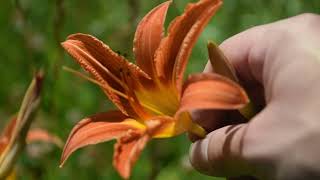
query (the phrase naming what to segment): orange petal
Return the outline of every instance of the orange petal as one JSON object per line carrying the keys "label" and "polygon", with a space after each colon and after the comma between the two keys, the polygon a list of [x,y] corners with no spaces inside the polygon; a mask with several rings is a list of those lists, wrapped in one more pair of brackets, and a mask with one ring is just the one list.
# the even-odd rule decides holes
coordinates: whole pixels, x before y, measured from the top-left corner
{"label": "orange petal", "polygon": [[179,109],[176,116],[182,112],[187,111],[198,109],[238,109],[244,107],[249,101],[249,100],[244,90],[237,84],[233,81],[219,75],[211,73],[202,73],[190,76],[186,83],[184,84],[182,94],[180,105]]}
{"label": "orange petal", "polygon": [[132,119],[128,119],[128,117],[123,115],[120,111],[111,111],[109,112],[96,114],[81,121],[73,128],[64,147],[61,160],[61,167],[68,157],[76,150],[87,145],[96,144],[107,141],[124,136],[131,131],[138,132],[144,132],[144,126],[136,121]]}
{"label": "orange petal", "polygon": [[154,73],[155,69],[154,64],[154,54],[159,45],[161,40],[163,36],[163,32],[164,28],[163,26],[168,8],[171,2],[172,1],[168,1],[163,3],[152,10],[141,20],[138,26],[135,34],[134,43],[134,49],[133,49],[135,56],[137,65],[145,72],[149,75],[154,77]]}
{"label": "orange petal", "polygon": [[102,88],[109,98],[123,113],[127,114],[131,109],[129,104],[127,100],[119,96],[115,93],[104,87],[109,86],[114,89],[123,93],[124,92],[129,89],[125,82],[123,82],[123,76],[130,74],[130,78],[136,80],[139,78],[149,79],[148,75],[146,74],[136,66],[114,52],[106,45],[101,41],[90,35],[82,34],[78,33],[70,36],[68,38],[62,45],[73,58],[87,71],[93,75],[96,80],[100,82],[104,86]]}
{"label": "orange petal", "polygon": [[214,43],[213,42],[209,42],[207,46],[209,55],[209,59],[215,73],[219,74],[228,78],[236,82],[238,82],[238,78],[237,78],[235,69],[225,56],[218,46]]}
{"label": "orange petal", "polygon": [[29,144],[35,142],[39,142],[37,141],[43,142],[52,143],[58,146],[59,147],[63,147],[63,143],[61,139],[58,137],[51,134],[45,130],[41,129],[33,129],[29,131],[27,135],[26,142]]}
{"label": "orange petal", "polygon": [[163,39],[158,50],[156,54],[156,63],[157,73],[162,77],[169,81],[172,79],[177,82],[178,89],[180,89],[181,82],[187,61],[189,58],[192,49],[198,37],[207,23],[210,19],[215,13],[222,3],[222,0],[201,0],[197,3],[189,4],[185,10],[184,14],[174,19],[169,28],[168,36]]}
{"label": "orange petal", "polygon": [[[77,56],[75,58],[81,65],[81,61],[86,61],[94,67],[98,67],[102,68],[100,65],[104,67],[102,74],[105,75],[107,74],[113,78],[121,78],[121,71],[128,71],[132,72],[136,75],[148,77],[148,75],[146,74],[136,66],[128,61],[122,56],[121,56],[116,53],[108,46],[101,41],[91,35],[78,33],[76,34],[70,35],[66,41],[62,43],[63,47],[73,56]],[[75,46],[73,47],[68,46],[69,42]],[[69,52],[69,47],[71,51],[73,50],[77,52]],[[83,57],[77,57],[81,55]]]}
{"label": "orange petal", "polygon": [[114,147],[115,151],[114,153],[113,164],[121,176],[122,178],[127,179],[129,178],[131,174],[131,170],[134,164],[137,160],[149,139],[149,135],[135,134],[129,134],[119,139],[118,140]]}

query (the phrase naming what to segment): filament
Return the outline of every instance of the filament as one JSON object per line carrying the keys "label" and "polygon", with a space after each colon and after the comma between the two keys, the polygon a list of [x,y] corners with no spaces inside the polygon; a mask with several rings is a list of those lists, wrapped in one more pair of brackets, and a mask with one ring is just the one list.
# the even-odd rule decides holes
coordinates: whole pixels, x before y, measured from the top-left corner
{"label": "filament", "polygon": [[[94,79],[83,74],[82,73],[75,70],[71,68],[64,66],[63,65],[63,70],[64,70],[73,74],[79,77],[91,82],[116,94],[128,100],[129,101],[134,102],[134,99],[131,97],[129,97],[125,94],[113,88],[107,84],[103,84]],[[144,102],[140,102],[141,105],[145,108],[150,110],[151,111],[161,115],[165,115],[162,112],[148,105],[143,103]],[[121,73],[122,78],[124,78],[123,75],[123,73]]]}
{"label": "filament", "polygon": [[129,88],[122,82],[111,72],[98,61],[90,55],[83,51],[82,49],[75,46],[75,48],[76,48],[81,51],[85,54],[89,56],[88,57],[92,60],[90,61],[94,63],[97,65],[101,68],[114,80],[125,89]]}
{"label": "filament", "polygon": [[89,81],[102,87],[122,97],[126,99],[129,99],[128,96],[121,92],[113,88],[106,83],[107,84],[103,84],[83,74],[82,73],[75,70],[71,68],[64,66],[63,65],[63,69],[77,76]]}
{"label": "filament", "polygon": [[129,88],[125,85],[127,84],[122,83],[124,82],[122,81],[118,78],[105,67],[99,62],[95,60],[93,62],[97,63],[95,64],[97,65],[101,68],[114,80],[121,85],[124,89],[128,89]]}

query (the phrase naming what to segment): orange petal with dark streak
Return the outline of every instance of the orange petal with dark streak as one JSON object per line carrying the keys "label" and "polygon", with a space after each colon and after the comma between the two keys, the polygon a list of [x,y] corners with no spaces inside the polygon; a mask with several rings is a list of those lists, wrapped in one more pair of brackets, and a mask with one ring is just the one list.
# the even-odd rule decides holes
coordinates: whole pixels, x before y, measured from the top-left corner
{"label": "orange petal with dark streak", "polygon": [[96,114],[81,121],[74,127],[69,136],[64,148],[61,159],[61,167],[68,157],[76,150],[82,147],[89,145],[96,144],[114,139],[119,138],[133,131],[134,132],[141,133],[145,131],[144,126],[138,122],[125,116],[119,111],[111,111],[109,112]]}
{"label": "orange petal with dark streak", "polygon": [[[66,42],[71,41],[75,41],[79,43],[79,48],[92,57],[107,69],[116,77],[119,78],[121,77],[121,71],[129,71],[135,74],[140,76],[144,76],[148,79],[148,75],[146,74],[141,70],[133,64],[128,61],[122,56],[121,56],[116,53],[108,46],[101,41],[91,35],[78,33],[68,36],[68,37]],[[88,60],[90,59],[85,59]],[[89,62],[92,63],[94,62]]]}
{"label": "orange petal with dark streak", "polygon": [[203,73],[190,76],[186,83],[184,84],[182,94],[180,105],[176,115],[182,112],[187,111],[199,109],[238,109],[244,107],[249,101],[248,97],[242,87],[233,81],[222,76],[217,74],[209,73]]}
{"label": "orange petal with dark streak", "polygon": [[[216,12],[222,4],[222,1],[218,0],[214,2],[211,1],[213,0],[207,0],[208,4],[204,5],[207,3],[203,0],[204,7],[205,6],[206,7],[198,18],[194,23],[190,30],[184,39],[181,45],[181,48],[177,56],[174,67],[173,74],[174,72],[173,77],[176,82],[176,84],[178,91],[180,91],[186,66],[191,54],[193,48],[199,36],[211,18]],[[193,9],[193,6],[190,6],[189,9]]]}
{"label": "orange petal with dark streak", "polygon": [[134,49],[133,49],[135,56],[137,65],[145,72],[150,76],[154,77],[155,68],[154,65],[154,56],[155,52],[158,47],[163,36],[164,27],[163,26],[169,5],[170,5],[171,1],[166,1],[168,2],[163,3],[152,10],[141,20],[138,26],[135,34],[134,43]]}
{"label": "orange petal with dark streak", "polygon": [[174,80],[175,82],[177,79],[177,86],[179,91],[181,89],[180,85],[187,62],[191,53],[193,47],[198,37],[210,19],[215,13],[222,3],[222,0],[200,0],[199,2],[190,4],[185,8],[184,14],[174,19],[172,23],[170,24],[167,37],[163,39],[158,50],[156,54],[156,60],[155,60],[157,71],[160,77],[164,77],[168,81]]}
{"label": "orange petal with dark streak", "polygon": [[122,93],[129,89],[126,84],[123,80],[124,75],[130,74],[130,80],[135,81],[135,82],[139,79],[149,79],[148,75],[144,73],[140,68],[129,62],[121,56],[114,52],[106,45],[101,41],[90,35],[77,33],[70,36],[68,38],[62,45],[73,58],[87,71],[92,74],[94,78],[98,81],[104,86],[102,88],[109,98],[123,113],[132,115],[133,113],[130,105],[127,99],[121,97],[109,89],[104,87],[108,86]]}
{"label": "orange petal with dark streak", "polygon": [[130,177],[132,168],[135,163],[139,157],[141,153],[149,139],[148,135],[137,134],[133,134],[131,133],[119,139],[117,143],[115,144],[114,149],[113,166],[115,167],[122,178],[127,179]]}

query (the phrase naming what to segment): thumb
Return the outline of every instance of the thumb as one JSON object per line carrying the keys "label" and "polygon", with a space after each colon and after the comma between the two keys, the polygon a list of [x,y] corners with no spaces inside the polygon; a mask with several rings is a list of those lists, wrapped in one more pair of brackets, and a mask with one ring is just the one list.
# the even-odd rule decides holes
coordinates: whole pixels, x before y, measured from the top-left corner
{"label": "thumb", "polygon": [[216,130],[207,135],[207,137],[192,144],[190,151],[190,161],[194,168],[202,173],[213,176],[230,177],[236,177],[251,174],[253,174],[251,169],[249,165],[242,154],[243,144],[243,138],[245,134],[247,128],[247,124],[240,124],[227,126]]}

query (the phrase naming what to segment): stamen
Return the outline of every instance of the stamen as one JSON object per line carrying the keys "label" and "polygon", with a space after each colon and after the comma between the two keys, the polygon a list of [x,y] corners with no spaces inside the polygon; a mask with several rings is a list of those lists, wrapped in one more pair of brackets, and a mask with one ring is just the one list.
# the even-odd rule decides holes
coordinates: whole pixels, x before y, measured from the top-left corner
{"label": "stamen", "polygon": [[127,83],[129,88],[126,93],[127,94],[133,98],[129,100],[129,102],[131,105],[131,106],[133,109],[137,114],[139,116],[143,119],[146,119],[148,116],[146,112],[141,108],[139,107],[142,106],[134,93],[131,89],[133,89],[132,85],[132,81],[128,80],[129,76],[127,76],[129,72],[122,72],[124,71],[120,72],[121,79],[122,81]]}
{"label": "stamen", "polygon": [[121,92],[113,88],[107,84],[103,84],[83,74],[82,73],[75,70],[71,68],[64,66],[63,65],[63,70],[67,71],[77,76],[89,81],[102,87],[126,99],[129,99],[128,96]]}
{"label": "stamen", "polygon": [[147,109],[148,109],[153,112],[159,115],[166,115],[164,113],[148,105],[143,103],[144,102],[140,102],[141,105]]}
{"label": "stamen", "polygon": [[[75,70],[71,68],[64,66],[63,65],[63,70],[64,70],[73,74],[79,77],[89,81],[101,87],[111,91],[116,94],[128,100],[129,101],[134,102],[134,99],[131,97],[129,97],[125,94],[121,92],[114,89],[108,85],[107,84],[103,84],[83,74],[82,73]],[[160,115],[164,115],[165,114],[161,112],[154,108],[149,106],[150,105],[145,104],[142,102],[139,103],[143,106],[143,107]],[[122,72],[121,75],[122,77]]]}
{"label": "stamen", "polygon": [[[114,80],[125,89],[129,89],[128,88],[124,83],[119,80],[119,78],[118,78],[105,67],[99,62],[94,58],[92,56],[85,52],[81,49],[74,45],[73,44],[74,48],[75,48],[87,55],[91,60],[92,61],[88,63],[91,63],[92,62],[99,66],[101,68]],[[72,45],[71,43],[70,45]]]}
{"label": "stamen", "polygon": [[126,84],[122,83],[124,82],[122,81],[118,78],[106,68],[99,62],[97,61],[92,61],[94,62],[100,67],[114,80],[119,84],[125,89],[128,89],[128,85],[127,87]]}
{"label": "stamen", "polygon": [[[144,103],[140,101],[139,100],[139,104],[145,108],[157,114],[161,115],[165,115],[164,113]],[[128,81],[126,81],[129,76],[130,76],[130,72],[126,72],[126,73],[122,71],[121,72],[121,79],[123,82],[127,82]],[[138,101],[136,96],[135,96],[136,98],[132,100],[133,104],[135,100]],[[138,83],[140,83],[140,81],[135,81]],[[139,84],[139,85],[143,86],[140,84]],[[129,85],[130,87],[130,85],[128,82]]]}

